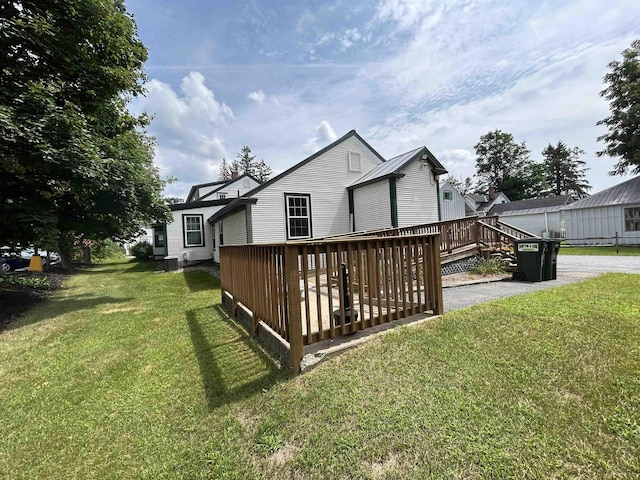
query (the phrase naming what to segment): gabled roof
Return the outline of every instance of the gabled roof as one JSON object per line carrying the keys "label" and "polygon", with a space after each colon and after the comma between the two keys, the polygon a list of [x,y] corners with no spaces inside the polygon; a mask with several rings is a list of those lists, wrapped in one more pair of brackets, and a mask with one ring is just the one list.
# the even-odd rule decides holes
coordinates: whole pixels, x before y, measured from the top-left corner
{"label": "gabled roof", "polygon": [[477,203],[484,203],[488,201],[488,195],[474,194],[468,194],[464,196],[467,197],[473,201]]}
{"label": "gabled roof", "polygon": [[221,181],[217,181],[206,183],[193,185],[191,188],[187,197],[187,202],[190,202],[197,189],[205,187],[220,185],[224,184],[228,182],[228,180],[219,180]]}
{"label": "gabled roof", "polygon": [[352,137],[356,137],[361,142],[382,162],[386,160],[362,138],[355,130],[351,130],[346,134],[317,152],[274,177],[251,190],[232,203],[221,210],[208,220],[212,223],[223,217],[236,211],[239,205],[243,205],[246,203],[255,203],[255,199],[253,202],[238,203],[237,200],[245,198],[251,197],[263,189],[269,186],[320,156],[341,143]]}
{"label": "gabled roof", "polygon": [[566,195],[564,196],[558,196],[542,198],[522,200],[494,205],[487,213],[487,215],[506,215],[529,214],[549,212],[557,211],[573,201],[571,196]]}
{"label": "gabled roof", "polygon": [[200,197],[199,200],[202,200],[221,190],[225,188],[229,185],[236,182],[245,177],[247,177],[253,180],[260,185],[262,183],[250,174],[244,173],[243,175],[227,180],[220,182],[214,182],[217,183],[223,183],[213,190]]}
{"label": "gabled roof", "polygon": [[425,146],[423,146],[395,157],[377,166],[362,176],[346,188],[351,189],[382,180],[382,179],[394,177],[403,177],[405,174],[401,172],[402,168],[412,161],[425,155],[427,160],[431,166],[431,169],[434,175],[441,175],[448,172]]}
{"label": "gabled roof", "polygon": [[620,205],[640,204],[640,176],[638,176],[583,199],[575,202],[565,208],[565,210],[576,209],[591,208]]}

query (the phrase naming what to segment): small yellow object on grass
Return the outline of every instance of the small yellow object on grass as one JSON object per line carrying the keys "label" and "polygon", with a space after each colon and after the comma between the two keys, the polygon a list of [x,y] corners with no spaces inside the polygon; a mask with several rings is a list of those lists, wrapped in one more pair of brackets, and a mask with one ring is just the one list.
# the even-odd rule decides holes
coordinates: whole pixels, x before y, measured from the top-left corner
{"label": "small yellow object on grass", "polygon": [[28,271],[33,272],[43,272],[43,267],[42,260],[41,256],[37,255],[35,255],[31,257],[29,266]]}

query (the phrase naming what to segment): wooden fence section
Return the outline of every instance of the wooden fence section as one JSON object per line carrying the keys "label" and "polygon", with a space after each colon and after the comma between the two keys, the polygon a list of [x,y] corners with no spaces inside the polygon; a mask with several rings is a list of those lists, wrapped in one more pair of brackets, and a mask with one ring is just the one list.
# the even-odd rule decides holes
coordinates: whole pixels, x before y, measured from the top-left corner
{"label": "wooden fence section", "polygon": [[257,334],[260,321],[288,344],[291,368],[298,371],[304,347],[320,341],[337,337],[423,312],[441,314],[443,310],[440,262],[440,234],[373,237],[354,237],[282,244],[229,246],[222,247],[220,259],[223,301],[226,293],[233,298],[232,316],[239,302],[252,312],[252,331]]}

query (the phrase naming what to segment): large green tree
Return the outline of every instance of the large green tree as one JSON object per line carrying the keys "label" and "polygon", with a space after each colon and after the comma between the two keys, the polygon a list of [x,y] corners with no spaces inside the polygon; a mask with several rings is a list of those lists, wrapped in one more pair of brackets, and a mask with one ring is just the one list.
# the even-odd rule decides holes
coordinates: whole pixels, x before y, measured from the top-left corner
{"label": "large green tree", "polygon": [[604,76],[604,82],[609,85],[599,94],[609,101],[610,115],[596,124],[607,126],[607,132],[597,139],[605,143],[604,150],[597,152],[597,156],[610,156],[620,159],[609,174],[616,175],[623,175],[627,173],[640,174],[640,38],[632,42],[631,46],[622,52],[623,61],[614,61],[608,64],[610,71]]}
{"label": "large green tree", "polygon": [[562,195],[570,195],[577,199],[586,197],[591,187],[586,179],[586,162],[580,159],[580,156],[586,152],[577,147],[570,148],[564,143],[560,141],[554,146],[550,144],[541,152],[544,158],[543,162],[546,172],[546,181],[549,187],[548,194],[557,196]]}
{"label": "large green tree", "polygon": [[164,220],[170,215],[160,195],[164,184],[153,164],[154,142],[146,133],[147,116],[134,117],[126,108],[131,97],[143,93],[144,72],[143,67],[147,52],[138,35],[135,23],[125,8],[123,0],[16,0],[0,3],[0,154],[0,179],[2,186],[0,197],[0,240],[2,244],[31,243],[59,250],[65,266],[70,267],[71,248],[77,240],[126,239],[136,234],[142,225]]}
{"label": "large green tree", "polygon": [[476,175],[478,179],[478,191],[486,192],[489,188],[493,188],[506,194],[509,199],[513,201],[539,196],[545,190],[545,184],[542,166],[532,161],[529,156],[530,152],[524,142],[517,144],[511,134],[497,129],[481,136],[479,142],[474,146],[476,154]]}

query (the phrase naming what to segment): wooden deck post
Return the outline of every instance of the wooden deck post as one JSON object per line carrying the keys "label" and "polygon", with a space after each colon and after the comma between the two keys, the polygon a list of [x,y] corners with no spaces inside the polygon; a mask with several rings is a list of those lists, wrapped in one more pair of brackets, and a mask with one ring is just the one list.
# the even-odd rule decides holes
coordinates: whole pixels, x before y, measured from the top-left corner
{"label": "wooden deck post", "polygon": [[433,272],[434,290],[435,294],[433,314],[440,315],[444,313],[442,282],[441,265],[441,257],[437,247],[436,246],[440,245],[440,239],[438,234],[434,237],[431,237],[431,250],[433,257]]}
{"label": "wooden deck post", "polygon": [[290,368],[296,372],[299,372],[303,353],[303,342],[301,316],[301,305],[300,278],[298,268],[298,247],[295,245],[286,245],[285,250],[285,271],[287,314],[287,330],[289,333],[289,342]]}

